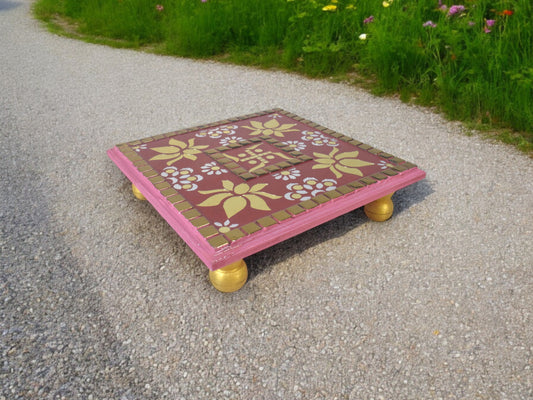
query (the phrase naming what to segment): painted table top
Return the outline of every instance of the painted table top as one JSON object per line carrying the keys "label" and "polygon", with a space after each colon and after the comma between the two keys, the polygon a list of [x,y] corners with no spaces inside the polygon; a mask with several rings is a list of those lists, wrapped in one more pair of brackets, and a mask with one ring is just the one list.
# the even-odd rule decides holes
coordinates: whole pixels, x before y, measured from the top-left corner
{"label": "painted table top", "polygon": [[412,164],[341,134],[280,109],[275,109],[192,128],[159,135],[121,144],[108,151],[109,156],[132,182],[211,270],[215,270],[384,196],[424,178],[425,173]]}

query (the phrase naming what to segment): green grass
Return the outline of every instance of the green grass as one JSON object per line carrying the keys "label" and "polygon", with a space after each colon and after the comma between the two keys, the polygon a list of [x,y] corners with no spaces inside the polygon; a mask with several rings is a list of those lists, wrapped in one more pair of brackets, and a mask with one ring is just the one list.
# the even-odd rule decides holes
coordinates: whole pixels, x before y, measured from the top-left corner
{"label": "green grass", "polygon": [[510,143],[527,152],[533,151],[533,5],[529,0],[432,0],[281,0],[85,0],[38,0],[34,9],[36,15],[58,31],[61,27],[72,35],[122,47],[151,47],[162,53],[197,58],[213,58],[224,61],[294,71],[314,77],[330,77],[350,80],[382,95],[397,94],[404,101],[435,107],[449,117],[490,132],[491,136]]}

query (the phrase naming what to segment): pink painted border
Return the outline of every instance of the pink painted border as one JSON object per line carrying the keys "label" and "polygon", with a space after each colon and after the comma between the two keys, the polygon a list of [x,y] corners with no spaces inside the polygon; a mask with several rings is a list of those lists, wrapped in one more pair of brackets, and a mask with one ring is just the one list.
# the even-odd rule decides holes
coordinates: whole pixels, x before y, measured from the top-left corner
{"label": "pink painted border", "polygon": [[173,206],[133,164],[118,148],[114,147],[107,152],[109,157],[139,190],[159,213],[198,256],[210,270],[215,270],[265,249],[346,213],[356,209],[407,186],[421,180],[426,176],[425,172],[415,167],[399,173],[386,179],[361,188],[308,210],[281,222],[246,236],[218,249],[213,248],[209,243],[187,219],[176,210]]}

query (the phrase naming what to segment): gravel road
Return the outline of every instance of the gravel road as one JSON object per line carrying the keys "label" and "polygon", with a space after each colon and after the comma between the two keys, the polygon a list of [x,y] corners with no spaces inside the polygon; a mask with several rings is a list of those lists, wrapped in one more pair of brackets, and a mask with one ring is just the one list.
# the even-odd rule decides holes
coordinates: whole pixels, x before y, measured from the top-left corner
{"label": "gravel road", "polygon": [[[329,399],[532,399],[533,223],[533,161],[513,148],[462,133],[461,126],[427,110],[376,97],[352,87],[282,73],[112,49],[54,36],[31,18],[29,0],[0,0],[0,383],[0,399]],[[221,294],[209,284],[206,267],[150,205],[133,198],[128,181],[106,155],[106,150],[121,142],[276,107],[280,107],[413,162],[428,173],[426,179],[396,193],[394,218],[384,223],[370,222],[359,209],[248,258],[250,280],[238,293]]]}

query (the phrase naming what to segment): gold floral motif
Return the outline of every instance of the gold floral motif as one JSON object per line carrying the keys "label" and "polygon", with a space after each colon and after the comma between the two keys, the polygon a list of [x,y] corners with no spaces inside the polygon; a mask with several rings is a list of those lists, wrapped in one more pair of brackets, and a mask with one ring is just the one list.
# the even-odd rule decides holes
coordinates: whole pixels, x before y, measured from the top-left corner
{"label": "gold floral motif", "polygon": [[311,169],[318,169],[329,168],[331,172],[333,172],[337,178],[341,178],[344,175],[341,173],[351,174],[360,176],[364,176],[358,167],[363,167],[373,165],[375,164],[357,159],[359,153],[358,151],[346,152],[337,154],[339,150],[335,147],[328,155],[316,152],[312,153],[314,154],[316,164]]}
{"label": "gold floral motif", "polygon": [[168,160],[167,165],[169,166],[185,157],[190,160],[194,161],[198,158],[195,154],[201,153],[201,150],[207,148],[207,145],[194,145],[194,139],[190,139],[187,143],[174,139],[169,139],[169,146],[157,147],[151,149],[161,154],[154,156],[149,160]]}
{"label": "gold floral motif", "polygon": [[229,219],[247,207],[249,203],[251,208],[258,210],[270,211],[271,209],[261,196],[271,199],[278,199],[282,197],[261,191],[269,184],[257,184],[250,187],[247,183],[242,183],[235,186],[234,183],[228,180],[221,181],[224,188],[212,190],[199,191],[200,194],[214,194],[197,206],[204,207],[218,206],[222,201],[224,210],[228,219]]}
{"label": "gold floral motif", "polygon": [[249,135],[262,135],[269,136],[273,135],[279,137],[284,137],[284,133],[297,131],[297,129],[290,129],[297,124],[284,124],[280,125],[276,119],[272,119],[264,123],[257,121],[251,121],[250,124],[252,126],[243,126],[243,128],[249,129],[254,131]]}

